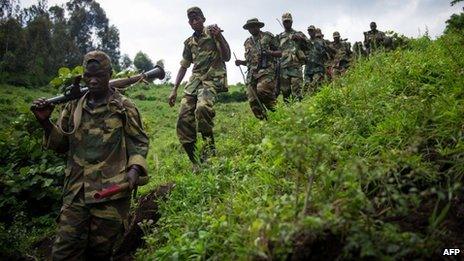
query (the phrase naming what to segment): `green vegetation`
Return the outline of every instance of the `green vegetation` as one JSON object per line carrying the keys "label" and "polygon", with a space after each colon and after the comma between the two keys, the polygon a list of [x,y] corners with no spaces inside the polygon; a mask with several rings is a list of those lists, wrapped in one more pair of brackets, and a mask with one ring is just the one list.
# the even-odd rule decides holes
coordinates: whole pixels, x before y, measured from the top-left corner
{"label": "green vegetation", "polygon": [[[126,94],[138,104],[151,141],[151,149],[148,158],[152,179],[140,192],[145,193],[161,184],[173,181],[176,185],[166,202],[160,202],[161,218],[156,225],[145,229],[146,246],[137,253],[137,259],[211,259],[228,260],[258,258],[284,259],[290,255],[296,258],[311,254],[326,257],[426,258],[441,252],[442,248],[462,245],[464,151],[463,142],[464,98],[464,38],[462,34],[447,34],[434,42],[425,37],[408,42],[401,50],[377,54],[368,60],[361,60],[343,77],[326,86],[317,94],[289,106],[280,103],[277,112],[271,114],[268,122],[257,121],[252,115],[247,103],[243,101],[243,87],[232,87],[229,94],[222,94],[217,105],[216,130],[218,156],[210,160],[198,174],[192,174],[189,162],[177,140],[175,126],[179,104],[170,109],[166,101],[170,90],[167,86],[142,85],[131,88]],[[16,252],[33,254],[30,246],[43,235],[49,235],[53,230],[53,219],[59,207],[59,193],[63,159],[40,149],[41,131],[27,108],[33,98],[52,95],[57,90],[43,89],[28,89],[3,85],[0,89],[2,119],[0,123],[0,192],[0,252],[12,255]]]}
{"label": "green vegetation", "polygon": [[[175,115],[152,118],[145,112],[147,120],[156,122],[150,130],[153,142],[150,161],[154,178],[145,191],[165,182],[174,181],[176,185],[167,202],[162,203],[162,218],[146,237],[147,246],[138,253],[139,259],[156,258],[185,258],[230,260],[265,257],[283,259],[291,253],[296,256],[313,251],[328,256],[394,258],[424,258],[441,252],[442,247],[463,243],[460,233],[463,195],[462,179],[464,172],[463,159],[464,155],[462,121],[464,115],[463,36],[456,34],[432,41],[426,37],[412,41],[403,49],[388,53],[380,53],[368,60],[361,61],[345,76],[326,86],[316,95],[289,107],[281,105],[268,122],[258,122],[251,116],[246,104],[222,104],[218,106],[217,131],[218,157],[212,159],[199,174],[191,174],[188,162],[177,143],[174,130]],[[160,130],[165,127],[170,128],[167,134]]]}

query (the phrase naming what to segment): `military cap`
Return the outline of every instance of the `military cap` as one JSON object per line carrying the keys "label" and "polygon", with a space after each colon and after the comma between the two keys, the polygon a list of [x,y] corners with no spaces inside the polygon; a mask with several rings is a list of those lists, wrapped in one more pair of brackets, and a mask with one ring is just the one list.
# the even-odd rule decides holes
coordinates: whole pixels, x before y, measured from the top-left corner
{"label": "military cap", "polygon": [[320,36],[323,37],[324,35],[323,36],[322,32],[320,28],[316,28],[316,36]]}
{"label": "military cap", "polygon": [[105,52],[96,50],[97,51],[92,51],[88,52],[84,57],[83,64],[84,69],[87,66],[90,61],[95,61],[99,63],[101,67],[101,69],[106,69],[111,70],[111,60],[110,58]]}
{"label": "military cap", "polygon": [[204,18],[204,16],[202,10],[198,7],[194,6],[196,7],[192,7],[187,10],[187,17],[190,14],[196,14]]}
{"label": "military cap", "polygon": [[333,37],[336,38],[334,37],[339,37],[340,39],[340,33],[337,31],[333,33]]}
{"label": "military cap", "polygon": [[316,29],[314,25],[310,25],[307,30],[310,31],[310,30],[314,30],[315,32]]}
{"label": "military cap", "polygon": [[243,25],[243,28],[247,30],[248,29],[254,25],[256,25],[260,28],[264,27],[264,23],[259,21],[257,18],[253,18],[248,20],[247,21],[245,25]]}
{"label": "military cap", "polygon": [[282,16],[282,21],[293,21],[292,16],[291,14],[287,12],[288,13],[284,13]]}

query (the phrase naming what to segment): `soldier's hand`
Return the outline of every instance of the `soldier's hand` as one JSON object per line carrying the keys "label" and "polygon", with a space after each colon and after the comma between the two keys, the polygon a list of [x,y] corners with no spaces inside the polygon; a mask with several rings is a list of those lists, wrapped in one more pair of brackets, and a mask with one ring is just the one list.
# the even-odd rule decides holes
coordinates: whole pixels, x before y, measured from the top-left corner
{"label": "soldier's hand", "polygon": [[304,39],[303,38],[301,35],[297,34],[293,34],[291,37],[292,40],[297,41]]}
{"label": "soldier's hand", "polygon": [[49,121],[51,115],[54,109],[54,106],[47,102],[45,98],[40,98],[34,101],[33,100],[33,104],[30,108],[30,109],[35,116],[38,121],[42,123],[45,122]]}
{"label": "soldier's hand", "polygon": [[168,102],[171,107],[173,107],[175,104],[177,96],[177,91],[175,91],[173,90],[170,95],[168,99]]}
{"label": "soldier's hand", "polygon": [[244,61],[240,60],[235,60],[235,65],[237,66],[244,65]]}
{"label": "soldier's hand", "polygon": [[210,32],[213,37],[217,37],[221,34],[222,30],[215,24],[210,26],[209,27]]}
{"label": "soldier's hand", "polygon": [[126,175],[129,185],[129,189],[132,190],[138,185],[139,179],[139,173],[137,168],[130,168]]}

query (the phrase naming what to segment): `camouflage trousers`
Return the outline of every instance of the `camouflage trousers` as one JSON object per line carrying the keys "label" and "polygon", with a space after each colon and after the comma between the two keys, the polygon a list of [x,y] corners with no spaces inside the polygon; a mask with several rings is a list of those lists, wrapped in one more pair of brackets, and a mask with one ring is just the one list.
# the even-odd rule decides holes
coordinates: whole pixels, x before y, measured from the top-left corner
{"label": "camouflage trousers", "polygon": [[321,85],[325,78],[325,76],[324,72],[317,72],[317,73],[306,75],[305,76],[304,93],[307,95],[311,95],[318,91]]}
{"label": "camouflage trousers", "polygon": [[261,119],[265,119],[265,112],[261,106],[262,106],[267,110],[273,111],[276,103],[275,86],[275,82],[272,78],[264,76],[250,82],[247,89],[247,95],[250,106],[252,111],[256,118]]}
{"label": "camouflage trousers", "polygon": [[178,137],[181,144],[184,144],[196,142],[197,131],[201,133],[204,137],[213,135],[213,129],[214,125],[213,120],[215,116],[214,104],[216,96],[216,91],[214,88],[203,85],[199,85],[197,95],[193,95],[185,94],[182,100],[176,128]]}
{"label": "camouflage trousers", "polygon": [[59,218],[57,235],[52,250],[52,260],[110,260],[115,242],[123,235],[125,225],[127,225],[130,206],[130,198],[125,198],[114,200],[107,202],[87,204],[84,201],[84,194],[82,188],[71,204],[63,205]]}
{"label": "camouflage trousers", "polygon": [[284,102],[288,102],[290,98],[294,99],[301,100],[302,96],[302,91],[303,79],[301,71],[301,69],[295,68],[285,68],[287,69],[282,69],[281,76],[281,86],[280,86],[283,96]]}

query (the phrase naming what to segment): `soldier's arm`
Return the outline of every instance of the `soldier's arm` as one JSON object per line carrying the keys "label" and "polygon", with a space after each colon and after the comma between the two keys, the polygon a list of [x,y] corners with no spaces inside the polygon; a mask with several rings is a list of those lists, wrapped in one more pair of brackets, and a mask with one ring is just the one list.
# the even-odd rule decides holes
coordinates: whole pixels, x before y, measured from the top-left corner
{"label": "soldier's arm", "polygon": [[68,125],[71,113],[71,103],[67,103],[61,112],[60,116],[56,124],[52,124],[49,119],[45,122],[41,123],[44,129],[43,144],[44,148],[53,150],[59,153],[66,153],[69,148],[69,141],[68,136],[64,135],[63,131],[69,131],[69,127]]}
{"label": "soldier's arm", "polygon": [[278,58],[282,57],[282,52],[283,51],[279,50],[279,40],[277,36],[273,37],[275,36],[271,35],[272,36],[272,40],[271,41],[269,54],[274,57]]}
{"label": "soldier's arm", "polygon": [[187,70],[193,61],[192,53],[188,44],[188,39],[184,44],[184,48],[182,56],[182,59],[180,63],[180,67],[177,74],[174,86],[169,97],[168,98],[168,102],[171,107],[174,106],[177,96],[177,91],[180,84],[185,76]]}
{"label": "soldier's arm", "polygon": [[228,43],[222,34],[222,30],[216,25],[210,28],[211,33],[213,36],[219,43],[220,50],[222,59],[224,62],[228,62],[231,58],[231,53],[230,48]]}
{"label": "soldier's arm", "polygon": [[149,146],[149,141],[148,137],[144,131],[140,115],[137,109],[133,103],[128,100],[124,101],[124,106],[126,109],[126,119],[125,123],[124,130],[126,145],[126,152],[128,156],[127,163],[128,174],[131,172],[136,172],[140,175],[145,176],[147,175],[148,171],[146,160],[147,155]]}

